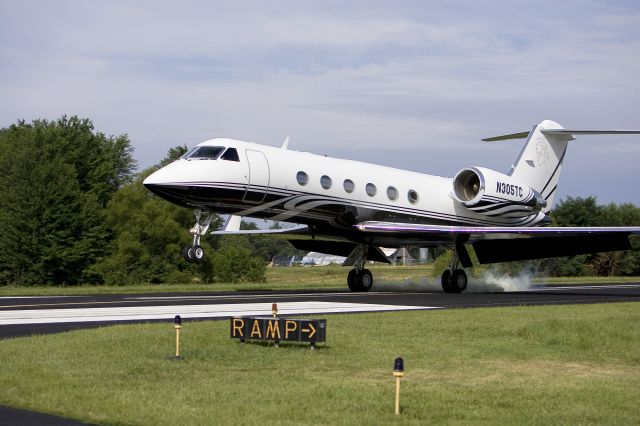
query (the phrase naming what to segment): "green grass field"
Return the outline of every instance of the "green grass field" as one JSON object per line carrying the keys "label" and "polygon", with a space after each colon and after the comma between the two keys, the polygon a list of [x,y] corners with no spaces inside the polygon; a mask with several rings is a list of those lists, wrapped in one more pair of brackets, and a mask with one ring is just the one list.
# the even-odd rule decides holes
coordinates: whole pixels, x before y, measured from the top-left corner
{"label": "green grass field", "polygon": [[[199,292],[267,290],[275,291],[279,290],[326,289],[347,290],[346,279],[349,268],[336,266],[314,267],[267,268],[267,283],[247,283],[183,284],[149,284],[129,286],[98,286],[92,285],[67,287],[53,286],[20,287],[12,286],[0,286],[0,296],[67,295],[119,294],[140,293]],[[399,266],[375,265],[371,267],[376,282],[390,282],[401,283],[394,288],[399,290],[403,289],[402,282],[418,282],[426,277],[431,278],[438,282],[439,272],[434,271],[433,264],[417,266]],[[601,284],[615,284],[631,282],[640,282],[640,277],[568,277],[566,278],[535,278],[532,282],[556,285],[567,285],[580,283]]]}
{"label": "green grass field", "polygon": [[[229,338],[228,321],[185,322],[182,331],[182,361],[173,360],[174,331],[172,323],[117,326],[52,335],[0,340],[0,404],[76,418],[90,423],[159,425],[188,424],[378,424],[395,423],[418,424],[640,424],[640,304],[610,304],[428,311],[327,316],[327,343],[312,352],[305,345],[283,344],[278,348],[262,343],[241,343]],[[405,358],[406,375],[402,385],[402,416],[393,415],[394,382],[391,371],[396,356]]]}

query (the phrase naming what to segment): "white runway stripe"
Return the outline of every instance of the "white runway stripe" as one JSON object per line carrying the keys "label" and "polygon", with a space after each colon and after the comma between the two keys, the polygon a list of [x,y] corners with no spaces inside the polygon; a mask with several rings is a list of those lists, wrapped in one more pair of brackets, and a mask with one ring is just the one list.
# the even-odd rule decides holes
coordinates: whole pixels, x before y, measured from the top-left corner
{"label": "white runway stripe", "polygon": [[[237,316],[246,316],[271,315],[272,303],[248,303],[243,304],[184,305],[158,306],[66,309],[18,310],[0,312],[0,325],[87,322],[133,321],[163,319],[171,320],[176,314],[186,319],[193,318],[221,318]],[[278,304],[278,311],[280,315],[324,314],[333,313],[415,310],[442,309],[437,307],[428,307],[393,305],[345,303],[313,302],[284,302]]]}

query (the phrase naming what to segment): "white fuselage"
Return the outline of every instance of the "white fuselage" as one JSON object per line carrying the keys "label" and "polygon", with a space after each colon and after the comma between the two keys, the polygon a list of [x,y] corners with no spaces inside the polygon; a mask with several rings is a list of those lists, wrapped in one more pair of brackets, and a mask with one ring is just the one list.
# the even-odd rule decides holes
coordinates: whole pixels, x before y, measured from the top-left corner
{"label": "white fuselage", "polygon": [[526,217],[492,217],[473,212],[452,197],[452,179],[361,162],[334,158],[229,139],[218,138],[203,142],[197,147],[213,147],[234,148],[238,153],[236,161],[225,160],[222,153],[217,159],[189,159],[189,154],[152,174],[143,183],[156,194],[180,205],[232,214],[315,225],[329,225],[333,227],[350,227],[357,222],[372,220],[450,225],[494,226],[523,226],[536,224],[545,215],[538,212]]}

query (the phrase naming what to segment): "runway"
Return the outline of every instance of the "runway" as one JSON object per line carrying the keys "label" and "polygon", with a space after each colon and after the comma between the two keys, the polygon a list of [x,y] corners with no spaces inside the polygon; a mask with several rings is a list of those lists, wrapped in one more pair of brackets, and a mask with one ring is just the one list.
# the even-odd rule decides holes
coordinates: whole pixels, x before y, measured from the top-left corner
{"label": "runway", "polygon": [[438,291],[410,292],[386,291],[360,293],[327,291],[277,292],[266,291],[222,293],[127,295],[21,297],[0,297],[0,338],[50,333],[120,323],[159,321],[172,321],[175,315],[180,315],[184,320],[225,319],[233,316],[254,315],[271,315],[272,304],[276,303],[281,316],[317,315],[410,310],[425,310],[484,307],[623,302],[640,302],[640,282],[620,285],[596,285],[540,286],[526,291],[512,292],[446,294]]}

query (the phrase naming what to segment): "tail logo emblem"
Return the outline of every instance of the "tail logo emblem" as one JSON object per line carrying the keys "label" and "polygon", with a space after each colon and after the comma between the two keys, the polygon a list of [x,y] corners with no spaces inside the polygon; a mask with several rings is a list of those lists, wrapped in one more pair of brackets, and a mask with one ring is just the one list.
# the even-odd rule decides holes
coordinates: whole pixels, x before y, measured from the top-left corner
{"label": "tail logo emblem", "polygon": [[539,138],[537,142],[536,149],[537,161],[536,161],[538,166],[542,166],[548,162],[549,156],[547,148],[547,144],[546,144],[544,139],[543,138]]}

